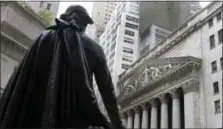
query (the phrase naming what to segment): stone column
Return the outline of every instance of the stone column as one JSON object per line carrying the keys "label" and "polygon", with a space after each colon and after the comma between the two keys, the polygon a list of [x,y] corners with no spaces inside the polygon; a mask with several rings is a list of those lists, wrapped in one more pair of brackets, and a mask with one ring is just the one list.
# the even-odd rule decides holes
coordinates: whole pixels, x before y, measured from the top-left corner
{"label": "stone column", "polygon": [[149,103],[151,103],[151,129],[156,128],[158,128],[158,113],[157,115],[158,111],[157,106],[157,101],[155,100],[153,100]]}
{"label": "stone column", "polygon": [[181,124],[180,109],[180,103],[179,94],[176,89],[174,89],[169,92],[172,98],[172,128],[181,128]]}
{"label": "stone column", "polygon": [[134,129],[139,129],[140,127],[140,111],[139,107],[136,107],[134,110],[135,114],[134,121]]}
{"label": "stone column", "polygon": [[128,129],[132,129],[133,127],[132,126],[133,122],[132,124],[133,120],[133,119],[131,111],[128,111],[127,114],[128,115],[127,126]]}
{"label": "stone column", "polygon": [[121,113],[122,123],[125,127],[127,126],[127,122],[126,115],[125,113]]}
{"label": "stone column", "polygon": [[184,94],[184,107],[185,123],[185,128],[200,128],[200,123],[198,103],[199,96],[198,91],[199,93],[199,81],[197,80],[191,80],[187,82],[182,86]]}
{"label": "stone column", "polygon": [[144,104],[141,106],[143,111],[142,112],[142,124],[141,128],[144,129],[148,129],[149,128],[148,121],[148,105],[146,104]]}
{"label": "stone column", "polygon": [[161,95],[160,97],[159,95],[159,98],[161,102],[161,128],[168,128],[168,112],[167,97],[165,95]]}

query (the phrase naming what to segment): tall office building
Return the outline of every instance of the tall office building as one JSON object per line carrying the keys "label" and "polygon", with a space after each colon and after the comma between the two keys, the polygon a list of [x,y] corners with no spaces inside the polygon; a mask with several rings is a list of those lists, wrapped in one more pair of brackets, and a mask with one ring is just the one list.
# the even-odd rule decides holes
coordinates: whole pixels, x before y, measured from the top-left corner
{"label": "tall office building", "polygon": [[54,19],[56,18],[59,7],[59,3],[61,2],[49,1],[26,1],[27,4],[37,13],[42,10],[47,10],[51,12],[52,14],[52,23],[54,23]]}
{"label": "tall office building", "polygon": [[105,32],[101,35],[100,40],[100,44],[103,48],[106,55],[107,62],[112,76],[113,82],[116,85],[118,75],[122,73],[127,67],[137,60],[139,54],[138,53],[138,42],[139,14],[139,6],[137,2],[120,2],[117,6],[112,14],[110,19],[105,28]]}
{"label": "tall office building", "polygon": [[117,98],[121,108],[121,113],[123,117],[123,122],[128,129],[145,128],[179,128],[183,129],[192,128],[213,128],[218,129],[223,128],[222,119],[222,101],[223,81],[222,74],[223,66],[222,47],[223,43],[222,14],[223,7],[221,1],[215,1],[210,4],[190,18],[169,36],[128,68],[125,72],[121,74],[118,84],[118,88],[120,88],[120,96]]}
{"label": "tall office building", "polygon": [[96,41],[99,42],[99,38],[104,31],[105,27],[107,23],[110,19],[111,15],[115,8],[118,2],[94,2],[92,12],[92,19],[94,20],[94,24],[93,25],[88,27],[87,30],[87,34]]}

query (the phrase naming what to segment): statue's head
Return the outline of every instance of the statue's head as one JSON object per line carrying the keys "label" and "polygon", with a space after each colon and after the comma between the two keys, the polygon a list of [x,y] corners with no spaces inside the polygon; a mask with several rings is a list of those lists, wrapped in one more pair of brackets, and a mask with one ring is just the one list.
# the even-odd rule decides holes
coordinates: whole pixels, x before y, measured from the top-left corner
{"label": "statue's head", "polygon": [[94,23],[92,19],[89,15],[85,8],[79,5],[72,5],[68,7],[65,13],[60,16],[61,19],[66,21],[69,22],[73,20],[75,20],[77,23],[78,24],[81,26],[82,30],[82,31],[86,31],[85,30],[88,24],[92,24]]}

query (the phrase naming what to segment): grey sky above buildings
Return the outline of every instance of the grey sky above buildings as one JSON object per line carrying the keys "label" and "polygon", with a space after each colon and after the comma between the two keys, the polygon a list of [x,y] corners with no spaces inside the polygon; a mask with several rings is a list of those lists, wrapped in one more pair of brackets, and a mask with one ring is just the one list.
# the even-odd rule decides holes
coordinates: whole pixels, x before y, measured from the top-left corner
{"label": "grey sky above buildings", "polygon": [[[82,5],[82,6],[86,8],[90,16],[91,15],[92,15],[93,2],[60,2],[60,5],[58,11],[57,17],[59,17],[64,11],[65,13],[65,11],[69,5],[76,4]],[[200,2],[200,4],[203,8],[204,7],[211,2],[206,2],[208,1],[204,2]]]}

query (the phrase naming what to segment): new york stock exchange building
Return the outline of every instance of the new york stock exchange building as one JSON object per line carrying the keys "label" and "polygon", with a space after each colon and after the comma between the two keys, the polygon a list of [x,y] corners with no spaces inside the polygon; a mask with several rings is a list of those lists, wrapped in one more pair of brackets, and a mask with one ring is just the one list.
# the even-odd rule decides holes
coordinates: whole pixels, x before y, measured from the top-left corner
{"label": "new york stock exchange building", "polygon": [[168,37],[153,49],[128,68],[125,72],[120,75],[118,84],[119,92],[118,101],[120,105],[120,113],[122,117],[123,123],[128,129],[135,128],[222,128],[222,70],[223,66],[222,51],[222,2],[213,2],[189,19],[188,22],[177,29]]}

